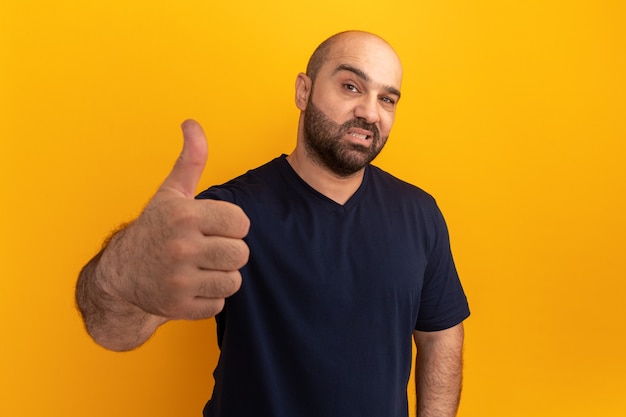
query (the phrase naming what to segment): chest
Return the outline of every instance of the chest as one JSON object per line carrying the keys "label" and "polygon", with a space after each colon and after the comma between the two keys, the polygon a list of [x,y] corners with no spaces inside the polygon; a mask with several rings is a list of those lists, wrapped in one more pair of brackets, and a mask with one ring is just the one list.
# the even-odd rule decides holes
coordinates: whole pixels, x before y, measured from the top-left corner
{"label": "chest", "polygon": [[324,212],[317,207],[287,205],[259,210],[251,216],[251,230],[247,239],[251,252],[250,262],[245,270],[250,276],[247,285],[251,293],[277,305],[285,305],[287,300],[295,300],[289,311],[300,310],[309,315],[326,305],[341,306],[342,316],[347,320],[377,311],[396,311],[405,318],[409,327],[414,322],[419,306],[419,299],[428,252],[428,238],[420,226],[418,218],[411,209],[382,210],[366,205],[355,207],[351,211],[337,210]]}

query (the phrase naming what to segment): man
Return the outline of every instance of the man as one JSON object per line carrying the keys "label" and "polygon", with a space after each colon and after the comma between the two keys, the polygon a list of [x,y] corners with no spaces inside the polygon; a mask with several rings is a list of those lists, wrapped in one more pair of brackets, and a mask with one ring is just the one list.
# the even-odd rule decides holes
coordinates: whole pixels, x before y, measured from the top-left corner
{"label": "man", "polygon": [[211,188],[192,199],[206,159],[206,141],[197,122],[183,123],[184,147],[176,166],[137,220],[112,237],[104,249],[84,267],[77,284],[77,300],[90,335],[104,347],[127,351],[143,343],[160,325],[171,319],[198,319],[216,315],[221,356],[216,369],[214,395],[205,407],[204,416],[311,416],[372,417],[408,415],[406,393],[411,364],[411,336],[417,345],[416,378],[419,417],[455,416],[461,391],[463,322],[470,312],[453,263],[445,222],[431,196],[370,165],[388,139],[400,94],[402,68],[396,53],[383,39],[369,33],[352,31],[333,36],[319,46],[310,59],[306,74],[299,74],[296,81],[296,106],[301,110],[295,150],[221,186]]}

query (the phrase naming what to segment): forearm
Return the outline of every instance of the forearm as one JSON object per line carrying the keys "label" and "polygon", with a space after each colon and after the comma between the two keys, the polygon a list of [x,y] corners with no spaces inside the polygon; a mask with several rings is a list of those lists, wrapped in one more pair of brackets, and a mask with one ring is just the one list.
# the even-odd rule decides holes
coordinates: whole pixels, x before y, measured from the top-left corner
{"label": "forearm", "polygon": [[193,197],[206,162],[207,152],[206,138],[199,124],[190,120],[183,123],[184,146],[174,167],[137,219],[110,238],[104,249],[81,270],[76,287],[76,301],[88,331],[97,343],[111,350],[129,350],[144,343],[159,326],[169,320],[196,320],[215,316],[224,308],[225,300],[239,290],[242,280],[240,270],[248,261],[249,248],[243,239],[249,231],[250,221],[240,206],[223,201],[211,200],[197,200]]}
{"label": "forearm", "polygon": [[422,334],[422,338],[415,336],[418,343],[418,353],[416,361],[417,417],[452,417],[456,416],[459,404],[462,384],[462,361],[463,329],[462,324],[445,331],[444,335],[428,334]]}
{"label": "forearm", "polygon": [[133,304],[122,299],[111,290],[111,272],[101,265],[102,258],[106,247],[84,266],[80,273],[76,286],[76,302],[85,324],[87,331],[96,342],[107,349],[118,351],[130,350],[144,343],[166,319],[145,312]]}

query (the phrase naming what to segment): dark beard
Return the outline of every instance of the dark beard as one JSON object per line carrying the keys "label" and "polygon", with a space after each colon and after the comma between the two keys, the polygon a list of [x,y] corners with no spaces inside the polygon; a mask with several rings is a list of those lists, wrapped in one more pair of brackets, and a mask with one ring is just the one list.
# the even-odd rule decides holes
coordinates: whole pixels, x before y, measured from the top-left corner
{"label": "dark beard", "polygon": [[[373,161],[382,149],[388,137],[381,138],[378,128],[374,124],[370,124],[361,119],[353,119],[346,122],[341,125],[331,120],[309,100],[304,115],[304,137],[305,147],[309,155],[318,163],[324,166],[337,175],[343,177],[347,177],[357,172]],[[342,139],[350,129],[356,127],[373,132],[372,145],[368,147],[353,143],[347,143]]]}

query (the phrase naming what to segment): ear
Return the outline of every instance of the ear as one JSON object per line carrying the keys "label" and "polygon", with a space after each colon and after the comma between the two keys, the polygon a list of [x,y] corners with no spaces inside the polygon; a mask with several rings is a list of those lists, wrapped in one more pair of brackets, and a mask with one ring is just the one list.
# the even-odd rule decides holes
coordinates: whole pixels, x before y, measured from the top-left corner
{"label": "ear", "polygon": [[296,80],[295,91],[295,96],[296,106],[302,111],[304,111],[307,105],[309,97],[311,93],[312,81],[307,75],[303,73],[299,73]]}

